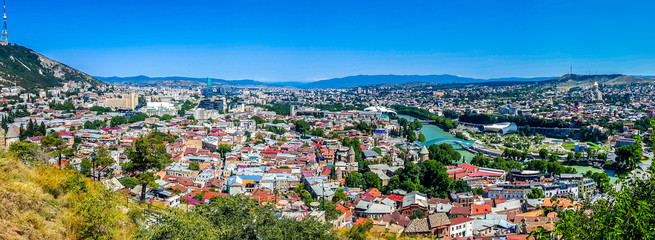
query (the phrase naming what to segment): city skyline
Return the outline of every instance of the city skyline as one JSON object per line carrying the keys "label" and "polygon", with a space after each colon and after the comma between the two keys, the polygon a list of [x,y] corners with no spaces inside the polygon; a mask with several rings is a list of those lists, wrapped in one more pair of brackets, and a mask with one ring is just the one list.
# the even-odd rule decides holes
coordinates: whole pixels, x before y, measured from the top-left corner
{"label": "city skyline", "polygon": [[655,75],[654,65],[655,53],[648,41],[655,34],[648,30],[646,12],[654,3],[612,4],[608,2],[533,2],[509,1],[498,4],[481,1],[457,2],[405,2],[401,4],[385,1],[374,4],[343,2],[317,3],[295,2],[274,3],[258,2],[216,2],[205,1],[180,5],[170,1],[141,1],[137,3],[126,1],[98,2],[75,1],[57,2],[11,1],[7,3],[9,33],[13,43],[22,45],[95,76],[160,76],[211,77],[227,79],[250,79],[267,82],[294,81],[305,82],[346,76],[387,74],[410,75],[448,74],[477,78],[560,76],[568,71],[571,64],[575,73],[617,73],[635,75]]}

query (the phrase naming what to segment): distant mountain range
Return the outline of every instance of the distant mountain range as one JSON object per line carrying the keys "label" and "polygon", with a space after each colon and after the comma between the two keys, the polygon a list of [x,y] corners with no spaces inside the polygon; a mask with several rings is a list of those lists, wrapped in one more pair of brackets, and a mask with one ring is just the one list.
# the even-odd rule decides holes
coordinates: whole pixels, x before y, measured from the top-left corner
{"label": "distant mountain range", "polygon": [[28,48],[13,44],[15,45],[0,45],[0,86],[4,87],[17,85],[28,90],[38,88],[60,86],[62,83],[70,81],[88,83],[94,85],[103,85],[106,84],[96,79],[85,73],[61,63],[48,58]]}
{"label": "distant mountain range", "polygon": [[[119,83],[123,82],[140,83],[154,83],[164,81],[190,81],[201,82],[203,83],[207,81],[207,78],[181,77],[177,76],[163,77],[151,77],[140,75],[141,76],[127,77],[95,77],[103,82],[110,83]],[[232,85],[266,85],[266,83],[253,80],[228,80],[212,78],[212,84],[220,84],[222,83]]]}
{"label": "distant mountain range", "polygon": [[[249,85],[258,86],[288,86],[302,88],[345,88],[359,86],[385,84],[414,83],[414,82],[433,83],[473,83],[496,82],[524,81],[528,82],[543,81],[555,78],[553,77],[515,78],[476,79],[443,74],[445,75],[364,75],[352,76],[315,81],[316,82],[263,82],[252,80],[229,80],[212,78],[213,84],[220,84],[244,86]],[[95,77],[100,80],[109,83],[151,84],[164,81],[194,81],[204,83],[207,78],[179,77],[175,76],[171,77],[157,77],[135,76],[133,77]]]}

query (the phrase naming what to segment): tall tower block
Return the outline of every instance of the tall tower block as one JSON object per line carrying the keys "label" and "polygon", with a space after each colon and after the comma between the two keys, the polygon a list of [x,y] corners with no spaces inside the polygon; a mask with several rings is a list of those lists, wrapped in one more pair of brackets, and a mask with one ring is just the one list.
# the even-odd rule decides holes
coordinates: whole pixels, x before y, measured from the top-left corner
{"label": "tall tower block", "polygon": [[4,11],[3,20],[3,28],[2,33],[0,37],[0,45],[8,45],[9,43],[8,39],[7,26],[7,22],[6,5],[5,0],[3,0],[3,13]]}

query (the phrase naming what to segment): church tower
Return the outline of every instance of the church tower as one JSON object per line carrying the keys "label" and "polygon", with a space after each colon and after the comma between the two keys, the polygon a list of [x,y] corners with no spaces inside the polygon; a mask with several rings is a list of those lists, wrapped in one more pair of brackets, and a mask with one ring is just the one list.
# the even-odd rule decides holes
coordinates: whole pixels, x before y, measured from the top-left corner
{"label": "church tower", "polygon": [[423,146],[419,154],[419,160],[422,161],[427,161],[429,157],[429,153],[428,149],[424,146]]}

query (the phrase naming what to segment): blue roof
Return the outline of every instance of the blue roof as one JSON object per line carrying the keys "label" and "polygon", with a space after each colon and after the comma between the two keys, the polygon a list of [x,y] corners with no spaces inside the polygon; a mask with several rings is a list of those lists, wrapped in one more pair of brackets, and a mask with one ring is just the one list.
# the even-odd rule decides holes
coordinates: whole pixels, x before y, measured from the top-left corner
{"label": "blue roof", "polygon": [[259,182],[261,180],[261,176],[251,175],[239,175],[237,176],[244,180],[254,180],[255,182]]}
{"label": "blue roof", "polygon": [[386,133],[386,130],[384,129],[380,129],[382,130],[375,130],[374,133]]}

